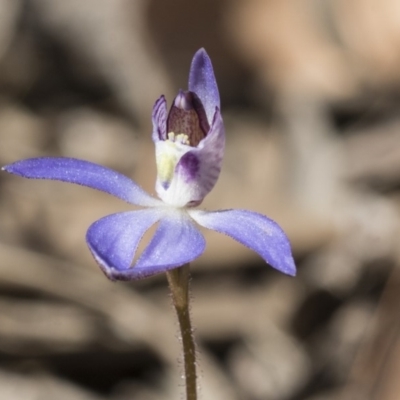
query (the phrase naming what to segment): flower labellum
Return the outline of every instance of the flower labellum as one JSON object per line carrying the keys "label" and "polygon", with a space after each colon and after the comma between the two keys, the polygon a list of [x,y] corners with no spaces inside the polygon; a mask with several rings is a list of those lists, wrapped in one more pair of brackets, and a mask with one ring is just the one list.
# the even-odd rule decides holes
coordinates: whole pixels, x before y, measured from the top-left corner
{"label": "flower labellum", "polygon": [[[156,159],[158,175],[156,185],[157,194],[165,203],[178,207],[191,207],[199,205],[214,186],[218,178],[221,168],[225,145],[225,133],[220,108],[219,94],[210,60],[204,50],[200,50],[193,59],[189,82],[189,91],[180,91],[174,101],[168,115],[166,101],[163,95],[156,103],[153,110],[153,139],[156,149]],[[208,88],[207,92],[203,88]]]}
{"label": "flower labellum", "polygon": [[[211,61],[204,49],[200,49],[194,56],[190,69],[188,91],[179,91],[168,113],[165,96],[161,96],[155,103],[152,115],[157,171],[156,189],[159,199],[150,196],[128,177],[110,169],[90,162],[71,158],[56,158],[46,157],[21,160],[2,168],[7,172],[27,178],[57,180],[87,186],[110,194],[132,204],[144,207],[144,209],[113,214],[102,218],[89,227],[86,238],[90,250],[106,276],[112,280],[132,280],[139,279],[182,266],[200,256],[205,248],[205,239],[194,223],[227,235],[255,251],[271,266],[286,274],[295,275],[296,270],[288,239],[280,226],[266,216],[250,211],[233,209],[210,212],[195,209],[215,185],[220,173],[225,145],[225,131],[220,109],[220,99]],[[132,263],[140,241],[147,230],[158,221],[158,226],[154,235],[133,266]]]}

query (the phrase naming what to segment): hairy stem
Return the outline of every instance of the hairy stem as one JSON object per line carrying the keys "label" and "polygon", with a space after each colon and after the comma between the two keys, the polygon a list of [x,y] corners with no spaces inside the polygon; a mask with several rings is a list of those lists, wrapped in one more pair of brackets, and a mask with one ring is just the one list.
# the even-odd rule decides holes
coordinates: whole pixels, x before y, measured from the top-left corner
{"label": "hairy stem", "polygon": [[177,314],[182,340],[184,361],[184,370],[186,386],[186,400],[197,400],[196,367],[196,361],[195,344],[192,329],[189,310],[189,282],[190,268],[189,263],[183,266],[167,272],[167,277],[171,291],[174,306]]}

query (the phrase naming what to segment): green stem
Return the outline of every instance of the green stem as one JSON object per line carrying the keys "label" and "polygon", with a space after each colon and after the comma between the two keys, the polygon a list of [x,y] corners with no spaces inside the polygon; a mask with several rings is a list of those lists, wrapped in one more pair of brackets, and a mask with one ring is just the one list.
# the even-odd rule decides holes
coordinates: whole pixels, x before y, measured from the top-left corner
{"label": "green stem", "polygon": [[189,309],[189,282],[190,268],[189,263],[183,266],[167,272],[167,277],[171,291],[174,306],[177,314],[182,339],[184,362],[184,370],[186,385],[186,400],[197,400],[196,365],[196,358],[195,345],[191,323]]}

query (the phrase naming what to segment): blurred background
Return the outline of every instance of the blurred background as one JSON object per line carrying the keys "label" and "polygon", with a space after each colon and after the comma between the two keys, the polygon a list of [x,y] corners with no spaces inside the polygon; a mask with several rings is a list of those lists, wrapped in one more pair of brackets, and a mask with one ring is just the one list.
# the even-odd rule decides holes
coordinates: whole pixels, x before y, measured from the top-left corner
{"label": "blurred background", "polygon": [[[156,98],[165,93],[170,104],[179,87],[185,89],[191,59],[195,51],[204,46],[212,59],[221,94],[228,144],[221,178],[202,206],[208,209],[245,208],[267,214],[282,225],[290,237],[298,267],[298,277],[290,278],[271,269],[256,255],[225,236],[204,232],[208,243],[206,253],[193,264],[192,311],[198,344],[201,398],[216,400],[398,400],[400,396],[400,278],[399,265],[400,151],[400,4],[398,0],[208,0],[194,2],[182,0],[0,0],[0,165],[23,158],[50,155],[75,157],[106,165],[132,177],[154,194],[155,170],[153,145],[151,141],[151,110]],[[30,181],[2,173],[0,177],[0,400],[53,400],[174,400],[182,398],[183,382],[177,326],[164,275],[129,284],[108,282],[92,259],[84,241],[87,226],[100,217],[130,208],[108,195],[80,187],[54,182]]]}

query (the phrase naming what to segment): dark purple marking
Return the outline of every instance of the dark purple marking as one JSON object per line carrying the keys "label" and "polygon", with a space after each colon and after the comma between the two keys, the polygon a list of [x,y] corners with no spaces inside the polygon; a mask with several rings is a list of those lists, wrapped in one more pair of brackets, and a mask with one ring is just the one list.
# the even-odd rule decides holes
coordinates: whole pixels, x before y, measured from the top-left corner
{"label": "dark purple marking", "polygon": [[197,177],[200,165],[198,157],[192,152],[189,152],[182,156],[182,157],[178,163],[176,169],[178,173],[183,175],[185,182],[189,182]]}

